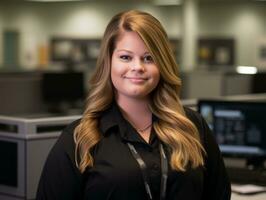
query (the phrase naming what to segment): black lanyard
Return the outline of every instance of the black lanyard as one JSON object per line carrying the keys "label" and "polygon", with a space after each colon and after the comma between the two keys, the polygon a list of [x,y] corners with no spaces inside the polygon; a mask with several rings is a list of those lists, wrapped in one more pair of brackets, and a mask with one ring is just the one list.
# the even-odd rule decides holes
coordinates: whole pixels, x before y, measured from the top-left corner
{"label": "black lanyard", "polygon": [[[161,162],[161,179],[160,196],[160,200],[165,200],[167,183],[168,173],[168,164],[166,155],[162,144],[160,142],[159,146],[160,150]],[[152,195],[148,177],[147,168],[146,164],[145,163],[138,153],[133,145],[129,143],[127,143],[128,146],[133,156],[136,160],[138,163],[141,170],[144,182],[146,192],[150,200],[153,200],[153,196]]]}

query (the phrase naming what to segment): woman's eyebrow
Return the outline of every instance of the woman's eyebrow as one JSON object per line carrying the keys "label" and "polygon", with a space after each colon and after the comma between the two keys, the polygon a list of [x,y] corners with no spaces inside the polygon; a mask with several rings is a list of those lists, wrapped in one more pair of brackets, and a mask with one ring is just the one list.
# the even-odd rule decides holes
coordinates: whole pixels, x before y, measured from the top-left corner
{"label": "woman's eyebrow", "polygon": [[124,51],[130,53],[134,53],[132,51],[125,49],[119,49],[115,51],[119,52]]}
{"label": "woman's eyebrow", "polygon": [[[127,52],[132,54],[135,53],[131,51],[126,49],[119,49],[115,51],[118,52],[122,52],[120,51]],[[150,55],[150,53],[148,52],[144,52],[143,55],[148,55],[146,54]]]}

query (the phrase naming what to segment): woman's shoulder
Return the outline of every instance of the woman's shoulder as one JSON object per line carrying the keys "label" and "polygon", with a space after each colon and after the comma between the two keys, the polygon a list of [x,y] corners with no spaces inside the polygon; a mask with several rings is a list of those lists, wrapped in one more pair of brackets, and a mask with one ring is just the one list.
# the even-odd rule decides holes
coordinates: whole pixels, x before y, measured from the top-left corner
{"label": "woman's shoulder", "polygon": [[208,128],[206,123],[202,116],[196,111],[188,107],[184,107],[185,113],[188,119],[195,125],[198,130],[201,140],[204,141],[205,139],[205,135],[207,134],[208,130]]}
{"label": "woman's shoulder", "polygon": [[62,131],[62,132],[58,140],[58,142],[62,143],[63,146],[67,147],[74,145],[74,136],[73,138],[75,130],[75,129],[80,123],[80,119],[79,119],[77,120],[76,120],[67,125]]}
{"label": "woman's shoulder", "polygon": [[197,127],[198,129],[202,124],[201,125],[202,121],[202,116],[196,111],[188,107],[184,106],[184,110],[186,115],[188,119],[194,123]]}
{"label": "woman's shoulder", "polygon": [[69,138],[73,138],[73,136],[75,129],[80,123],[80,120],[82,119],[78,119],[74,121],[69,124],[63,129],[61,134],[60,137],[71,139]]}
{"label": "woman's shoulder", "polygon": [[58,155],[59,156],[63,154],[63,155],[67,155],[74,164],[75,160],[75,149],[74,134],[75,128],[79,125],[80,121],[80,119],[79,119],[77,120],[76,120],[67,125],[62,131],[51,152],[54,156]]}

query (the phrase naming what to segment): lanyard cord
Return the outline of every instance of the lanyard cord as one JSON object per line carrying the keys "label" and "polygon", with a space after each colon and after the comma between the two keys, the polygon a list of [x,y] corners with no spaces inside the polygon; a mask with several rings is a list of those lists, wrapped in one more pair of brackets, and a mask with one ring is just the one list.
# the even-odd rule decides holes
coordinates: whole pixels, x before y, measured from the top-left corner
{"label": "lanyard cord", "polygon": [[[128,146],[133,156],[136,160],[138,163],[142,174],[146,192],[149,198],[149,200],[153,200],[153,196],[152,195],[148,177],[147,168],[146,164],[145,163],[138,153],[133,145],[129,143],[127,143]],[[160,196],[160,200],[165,200],[167,183],[168,173],[168,164],[164,149],[162,144],[160,142],[159,146],[160,148],[161,166],[161,179]]]}
{"label": "lanyard cord", "polygon": [[166,197],[167,180],[168,176],[168,163],[166,155],[162,144],[160,142],[160,147],[161,163],[161,171],[162,169],[161,178],[161,183],[160,196],[160,200],[164,200]]}

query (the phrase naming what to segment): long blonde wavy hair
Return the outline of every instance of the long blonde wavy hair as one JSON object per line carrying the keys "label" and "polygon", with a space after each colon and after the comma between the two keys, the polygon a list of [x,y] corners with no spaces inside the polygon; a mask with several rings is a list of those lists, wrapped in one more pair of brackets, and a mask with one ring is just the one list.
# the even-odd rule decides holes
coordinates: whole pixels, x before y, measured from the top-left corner
{"label": "long blonde wavy hair", "polygon": [[93,166],[93,158],[91,154],[92,147],[98,143],[101,138],[98,127],[98,119],[101,114],[112,102],[114,98],[114,89],[110,78],[111,58],[117,41],[122,33],[130,31],[136,32],[143,40],[153,58],[160,72],[160,80],[158,85],[150,95],[151,101],[150,108],[152,112],[158,120],[152,125],[161,141],[167,145],[171,151],[170,162],[172,169],[184,171],[189,163],[193,167],[205,165],[203,157],[204,150],[200,142],[198,131],[194,124],[187,118],[179,98],[179,94],[181,86],[181,82],[178,71],[178,67],[172,52],[166,32],[159,21],[151,15],[147,13],[135,10],[121,12],[113,17],[107,26],[103,37],[99,56],[96,65],[95,71],[90,81],[90,88],[87,100],[87,105],[80,123],[76,128],[74,134],[74,139],[76,146],[76,164],[82,173],[88,167]]}

